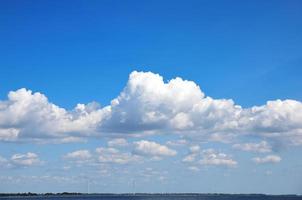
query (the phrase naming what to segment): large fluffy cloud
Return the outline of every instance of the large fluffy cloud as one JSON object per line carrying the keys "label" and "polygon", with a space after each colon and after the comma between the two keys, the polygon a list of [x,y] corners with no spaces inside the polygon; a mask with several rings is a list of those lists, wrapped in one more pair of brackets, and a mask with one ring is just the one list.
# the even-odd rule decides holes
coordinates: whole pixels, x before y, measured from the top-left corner
{"label": "large fluffy cloud", "polygon": [[173,79],[165,83],[162,77],[157,74],[140,72],[135,71],[130,74],[129,80],[126,86],[120,95],[111,102],[111,115],[110,119],[106,121],[102,127],[104,130],[114,132],[139,132],[151,130],[153,131],[164,130],[172,130],[176,132],[201,130],[210,132],[217,131],[224,131],[237,126],[238,116],[241,110],[240,106],[236,106],[232,100],[216,100],[209,97],[205,97],[198,85],[191,81],[183,80],[180,78]]}
{"label": "large fluffy cloud", "polygon": [[135,71],[130,74],[128,83],[119,96],[110,103],[111,113],[110,117],[106,119],[100,128],[100,130],[108,132],[139,133],[154,133],[169,132],[192,136],[201,136],[207,138],[218,140],[226,138],[235,137],[239,135],[255,135],[267,139],[281,139],[291,144],[302,144],[302,103],[294,100],[284,100],[268,101],[266,105],[253,107],[244,109],[240,106],[235,104],[231,99],[215,99],[205,96],[197,84],[191,81],[184,80],[176,78],[164,83],[163,77],[157,74],[140,72]]}
{"label": "large fluffy cloud", "polygon": [[139,135],[159,133],[175,133],[190,137],[195,136],[212,139],[231,138],[240,135],[254,135],[268,140],[273,139],[281,139],[289,144],[302,145],[302,103],[294,100],[283,100],[268,101],[265,105],[246,108],[237,105],[230,99],[214,99],[205,95],[194,82],[176,78],[166,82],[160,75],[149,72],[134,72],[130,74],[129,79],[125,87],[118,97],[112,100],[110,105],[102,108],[96,103],[84,104],[78,104],[73,110],[67,110],[50,102],[43,94],[24,89],[13,91],[8,94],[8,99],[0,102],[0,140],[5,141],[33,140],[40,141],[46,138],[62,142],[77,141],[82,138],[98,136],[102,134],[111,135],[135,134]]}
{"label": "large fluffy cloud", "polygon": [[0,139],[7,141],[14,141],[18,139],[31,139],[38,140],[47,138],[54,139],[58,139],[64,141],[72,141],[77,138],[94,134],[96,127],[101,123],[102,117],[106,115],[107,108],[99,109],[97,103],[91,103],[86,105],[82,104],[78,104],[72,111],[68,111],[54,104],[49,102],[45,95],[38,92],[34,93],[31,91],[23,88],[16,91],[9,92],[8,96],[8,100],[0,102]]}

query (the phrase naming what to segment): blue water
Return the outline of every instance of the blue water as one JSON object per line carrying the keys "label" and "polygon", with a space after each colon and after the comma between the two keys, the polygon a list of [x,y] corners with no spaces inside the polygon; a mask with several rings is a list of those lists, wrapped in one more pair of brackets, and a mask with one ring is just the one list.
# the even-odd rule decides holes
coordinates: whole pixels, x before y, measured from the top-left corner
{"label": "blue water", "polygon": [[302,200],[302,196],[281,196],[259,195],[206,195],[201,195],[87,195],[65,196],[35,196],[13,197],[0,197],[1,200],[5,199],[24,200],[40,200],[44,199],[49,200]]}

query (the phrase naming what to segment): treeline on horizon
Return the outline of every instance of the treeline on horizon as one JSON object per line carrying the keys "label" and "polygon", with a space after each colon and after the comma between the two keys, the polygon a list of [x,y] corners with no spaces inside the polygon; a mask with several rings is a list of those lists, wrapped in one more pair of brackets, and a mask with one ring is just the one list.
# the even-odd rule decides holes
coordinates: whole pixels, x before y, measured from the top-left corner
{"label": "treeline on horizon", "polygon": [[47,195],[45,196],[52,195],[83,195],[84,193],[69,192],[55,193],[36,193],[28,192],[26,193],[0,193],[0,197],[3,196],[40,196],[44,195],[42,196]]}
{"label": "treeline on horizon", "polygon": [[219,193],[85,193],[71,192],[51,193],[36,193],[29,192],[25,193],[0,193],[0,197],[17,196],[58,196],[67,195],[71,196],[80,195],[91,195],[106,196],[110,195],[111,196],[137,196],[144,195],[161,196],[165,195],[190,196],[222,196],[220,195],[227,196],[281,196],[285,197],[296,196],[300,196],[302,195],[292,194],[273,195],[269,194],[239,194]]}

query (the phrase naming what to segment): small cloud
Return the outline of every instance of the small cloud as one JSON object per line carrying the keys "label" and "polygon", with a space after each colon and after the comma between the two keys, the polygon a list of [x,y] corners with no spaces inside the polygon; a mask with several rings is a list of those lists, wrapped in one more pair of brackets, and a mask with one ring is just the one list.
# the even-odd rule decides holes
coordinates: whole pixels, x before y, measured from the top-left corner
{"label": "small cloud", "polygon": [[200,152],[200,146],[199,145],[196,145],[192,146],[189,148],[191,153],[196,153]]}
{"label": "small cloud", "polygon": [[91,153],[87,150],[78,150],[70,153],[68,153],[64,156],[63,156],[65,159],[72,160],[84,161],[88,160],[92,157]]}
{"label": "small cloud", "polygon": [[174,156],[178,153],[175,150],[171,149],[164,145],[162,145],[152,141],[142,140],[140,141],[134,142],[135,147],[134,152],[135,154],[142,155],[158,157],[167,156]]}
{"label": "small cloud", "polygon": [[158,179],[159,181],[163,182],[167,180],[167,177],[163,176],[159,176]]}
{"label": "small cloud", "polygon": [[196,160],[197,154],[189,154],[183,158],[182,161],[183,162],[194,162]]}
{"label": "small cloud", "polygon": [[65,171],[69,171],[67,170],[71,169],[71,166],[64,166],[61,168]]}
{"label": "small cloud", "polygon": [[192,162],[196,161],[196,159],[200,154],[200,146],[197,145],[193,145],[195,146],[191,146],[189,149],[189,153],[182,159],[182,162]]}
{"label": "small cloud", "polygon": [[235,144],[232,146],[234,149],[238,149],[239,150],[251,152],[264,153],[268,153],[272,151],[272,147],[265,141],[261,141],[260,143],[249,143],[239,144]]}
{"label": "small cloud", "polygon": [[189,166],[188,169],[194,172],[197,172],[201,170],[197,167],[195,166]]}
{"label": "small cloud", "polygon": [[188,141],[184,139],[180,139],[178,140],[172,141],[168,141],[165,143],[169,146],[183,146],[188,144]]}
{"label": "small cloud", "polygon": [[98,147],[100,148],[96,148],[94,153],[92,153],[88,150],[80,150],[68,153],[67,154],[63,156],[63,159],[74,162],[81,165],[78,166],[84,165],[99,166],[105,163],[120,164],[124,164],[141,161],[141,157],[137,155],[132,155],[131,153],[127,152],[123,152],[115,148],[111,147]]}
{"label": "small cloud", "polygon": [[255,163],[259,164],[272,163],[278,163],[282,160],[280,156],[274,155],[268,155],[264,157],[256,157],[252,159]]}
{"label": "small cloud", "polygon": [[10,160],[8,160],[5,158],[1,156],[0,157],[0,168],[7,168],[11,167],[11,165],[9,161]]}
{"label": "small cloud", "polygon": [[215,151],[214,149],[208,149],[202,150],[201,151],[200,146],[196,145],[189,147],[189,152],[182,160],[183,162],[188,163],[197,163],[203,165],[211,165],[222,166],[233,167],[237,166],[237,161],[233,160],[229,155]]}
{"label": "small cloud", "polygon": [[220,153],[212,149],[207,149],[202,151],[202,158],[199,162],[200,164],[205,165],[213,165],[220,166],[233,167],[237,166],[237,161],[233,160],[229,155],[222,153]]}
{"label": "small cloud", "polygon": [[29,152],[25,154],[15,154],[11,157],[10,161],[13,165],[18,166],[25,166],[23,167],[39,165],[43,163],[39,158],[37,154],[30,152]]}
{"label": "small cloud", "polygon": [[126,139],[122,138],[118,138],[108,141],[108,143],[107,143],[109,147],[121,147],[128,146],[128,143]]}
{"label": "small cloud", "polygon": [[96,149],[97,157],[97,161],[101,163],[110,163],[121,164],[125,164],[129,163],[136,162],[140,161],[140,157],[136,155],[133,155],[129,153],[125,152],[121,152],[117,149],[110,147],[108,148],[100,147]]}

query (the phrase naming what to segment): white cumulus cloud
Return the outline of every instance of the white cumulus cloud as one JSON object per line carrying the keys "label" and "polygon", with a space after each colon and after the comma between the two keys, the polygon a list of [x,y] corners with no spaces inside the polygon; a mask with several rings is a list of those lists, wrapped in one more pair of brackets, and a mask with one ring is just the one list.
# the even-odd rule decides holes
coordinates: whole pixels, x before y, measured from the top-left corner
{"label": "white cumulus cloud", "polygon": [[138,154],[139,155],[143,155],[159,157],[166,156],[174,156],[178,153],[175,150],[171,149],[164,145],[162,145],[152,141],[142,140],[134,143],[135,145],[134,153]]}
{"label": "white cumulus cloud", "polygon": [[12,141],[19,139],[33,139],[38,140],[55,138],[64,140],[70,138],[71,136],[78,137],[93,133],[97,125],[99,125],[107,109],[97,109],[97,105],[93,103],[85,105],[79,103],[73,111],[68,111],[54,104],[49,102],[46,96],[38,92],[34,93],[31,91],[23,88],[16,91],[9,92],[8,96],[8,100],[0,102],[0,139],[7,141],[7,140]]}

